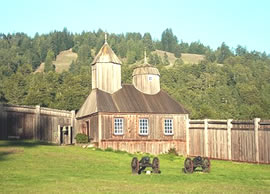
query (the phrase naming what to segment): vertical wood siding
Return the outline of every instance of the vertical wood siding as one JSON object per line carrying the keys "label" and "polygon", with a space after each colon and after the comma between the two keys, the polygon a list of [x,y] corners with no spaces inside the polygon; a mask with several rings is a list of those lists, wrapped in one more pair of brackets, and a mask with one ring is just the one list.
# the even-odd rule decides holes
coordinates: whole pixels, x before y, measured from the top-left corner
{"label": "vertical wood siding", "polygon": [[[159,92],[160,90],[160,80],[159,75],[145,74],[141,74],[143,75],[137,75],[133,76],[133,85],[140,91],[147,94],[155,94]],[[152,76],[152,80],[150,82],[148,76]]]}
{"label": "vertical wood siding", "polygon": [[[232,121],[232,127],[230,132],[229,127],[226,120],[217,120],[219,121],[208,120],[207,127],[208,143],[206,145],[205,140],[204,133],[205,128],[204,124],[204,120],[190,120],[189,127],[189,155],[194,156],[200,155],[201,156],[206,156],[211,158],[239,161],[249,162],[264,163],[270,163],[270,120],[265,120],[258,123],[259,126],[258,131],[258,140],[256,140],[255,120]],[[208,148],[208,156],[204,153],[205,144]],[[258,150],[256,150],[256,144],[258,144]],[[256,155],[258,155],[259,159],[256,159]],[[231,159],[229,154],[231,153]]]}
{"label": "vertical wood siding", "polygon": [[[103,113],[101,116],[102,143],[99,147],[104,148],[110,147],[117,150],[124,150],[130,152],[146,152],[154,154],[167,152],[170,148],[174,148],[181,154],[185,154],[186,146],[185,147],[186,129],[186,115],[180,115],[174,114],[170,115],[166,114],[107,114]],[[123,135],[114,135],[114,118],[123,118],[124,122],[124,131]],[[148,135],[139,135],[139,119],[144,118],[148,119]],[[164,135],[164,119],[173,119],[173,135]]]}
{"label": "vertical wood siding", "polygon": [[0,115],[0,139],[9,139],[10,137],[14,138],[15,137],[21,139],[34,139],[54,143],[58,143],[57,127],[58,125],[65,126],[71,125],[71,112],[53,109],[45,108],[38,108],[38,112],[36,107],[18,106],[5,105],[1,105],[0,110],[1,108]]}
{"label": "vertical wood siding", "polygon": [[97,63],[93,69],[92,68],[93,74],[95,73],[94,77],[92,79],[92,83],[94,83],[93,88],[97,88],[101,90],[105,91],[112,94],[113,93],[121,88],[121,65],[112,63]]}

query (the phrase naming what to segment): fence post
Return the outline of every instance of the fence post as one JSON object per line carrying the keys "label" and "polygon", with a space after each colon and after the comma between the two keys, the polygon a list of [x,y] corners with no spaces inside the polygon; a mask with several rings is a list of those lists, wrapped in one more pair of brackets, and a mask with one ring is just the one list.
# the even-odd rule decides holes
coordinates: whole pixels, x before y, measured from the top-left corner
{"label": "fence post", "polygon": [[189,155],[189,133],[190,121],[187,114],[186,125],[186,153],[188,157]]}
{"label": "fence post", "polygon": [[231,135],[232,123],[232,119],[228,119],[227,122],[227,141],[228,155],[228,160],[231,160],[232,159],[231,150],[232,149],[231,144]]}
{"label": "fence post", "polygon": [[57,134],[58,144],[61,145],[61,127],[59,124],[57,127]]}
{"label": "fence post", "polygon": [[205,157],[206,157],[210,156],[208,154],[208,120],[206,119],[204,119],[204,153]]}
{"label": "fence post", "polygon": [[260,118],[255,118],[254,121],[254,125],[255,141],[255,148],[256,158],[256,162],[259,163],[259,140],[258,133]]}
{"label": "fence post", "polygon": [[72,134],[71,125],[69,125],[68,128],[68,144],[72,144]]}
{"label": "fence post", "polygon": [[75,140],[74,138],[75,138],[76,133],[75,129],[76,131],[75,127],[76,129],[76,121],[75,114],[75,110],[72,110],[71,113],[71,122],[72,132],[71,130],[72,136],[72,142],[76,141]]}
{"label": "fence post", "polygon": [[40,136],[41,138],[40,133],[40,108],[41,110],[40,105],[36,105],[35,116],[35,131],[34,136],[35,140],[40,140]]}

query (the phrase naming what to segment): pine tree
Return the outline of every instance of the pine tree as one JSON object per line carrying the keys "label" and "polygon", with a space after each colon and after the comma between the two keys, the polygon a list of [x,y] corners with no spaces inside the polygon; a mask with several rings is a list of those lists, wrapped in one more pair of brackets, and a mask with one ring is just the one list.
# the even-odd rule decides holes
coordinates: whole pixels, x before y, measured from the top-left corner
{"label": "pine tree", "polygon": [[45,58],[44,72],[48,72],[53,71],[54,73],[55,69],[55,65],[53,64],[54,56],[54,52],[50,49],[47,53],[46,60]]}

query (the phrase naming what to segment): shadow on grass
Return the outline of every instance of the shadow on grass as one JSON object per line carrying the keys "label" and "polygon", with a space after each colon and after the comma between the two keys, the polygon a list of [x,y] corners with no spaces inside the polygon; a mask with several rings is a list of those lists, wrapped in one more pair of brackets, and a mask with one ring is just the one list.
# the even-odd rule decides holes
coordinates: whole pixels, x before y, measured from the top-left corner
{"label": "shadow on grass", "polygon": [[1,140],[0,143],[0,162],[7,159],[7,156],[13,154],[22,153],[24,152],[24,148],[30,148],[42,145],[54,145],[49,143],[36,141],[30,140]]}
{"label": "shadow on grass", "polygon": [[2,152],[0,151],[0,162],[4,160],[5,160],[5,158],[9,155],[13,153],[11,152],[6,151]]}
{"label": "shadow on grass", "polygon": [[8,140],[10,141],[3,140],[5,141],[0,141],[0,147],[33,147],[41,145],[55,145],[53,144],[49,144],[51,143],[37,141],[25,140]]}
{"label": "shadow on grass", "polygon": [[0,149],[0,162],[7,159],[7,156],[13,154],[19,153],[23,153],[24,151],[24,149],[20,148],[13,148],[7,147],[9,148]]}

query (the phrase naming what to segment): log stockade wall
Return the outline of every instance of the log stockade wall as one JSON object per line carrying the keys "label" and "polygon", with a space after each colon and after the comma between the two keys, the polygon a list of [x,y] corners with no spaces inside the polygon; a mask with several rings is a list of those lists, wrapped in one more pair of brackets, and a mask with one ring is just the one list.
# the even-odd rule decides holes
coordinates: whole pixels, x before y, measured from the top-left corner
{"label": "log stockade wall", "polygon": [[46,108],[38,106],[33,107],[31,106],[26,106],[6,105],[0,104],[0,140],[15,139],[30,139],[48,142],[53,143],[59,143],[59,126],[74,126],[75,122],[75,111],[68,111]]}
{"label": "log stockade wall", "polygon": [[188,122],[187,135],[187,155],[194,156],[198,155],[216,159],[239,161],[257,163],[270,163],[270,120],[261,120],[257,118],[253,120],[206,120],[191,120]]}

